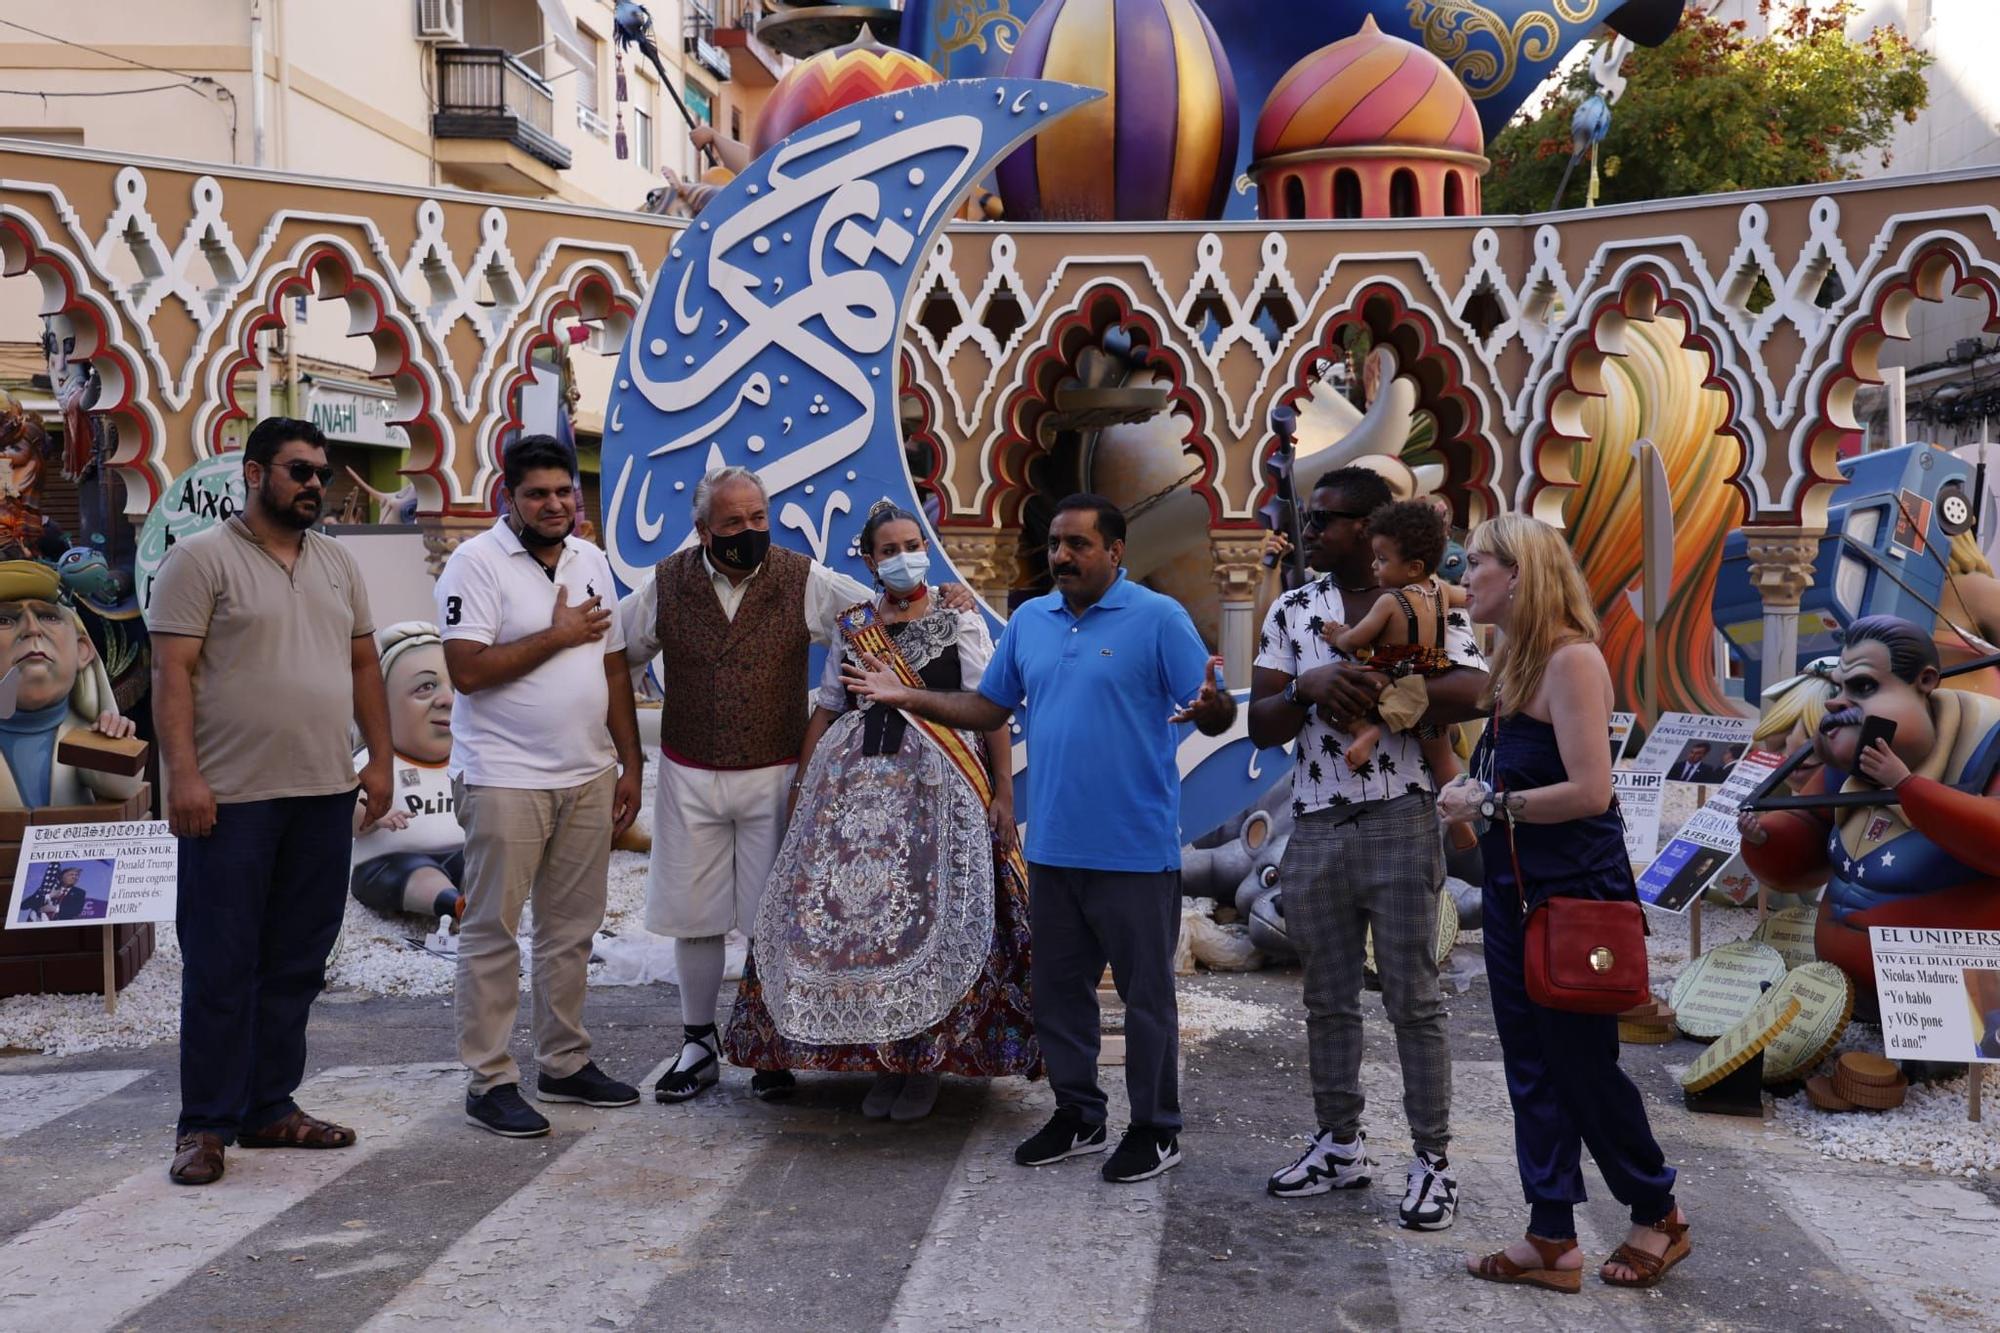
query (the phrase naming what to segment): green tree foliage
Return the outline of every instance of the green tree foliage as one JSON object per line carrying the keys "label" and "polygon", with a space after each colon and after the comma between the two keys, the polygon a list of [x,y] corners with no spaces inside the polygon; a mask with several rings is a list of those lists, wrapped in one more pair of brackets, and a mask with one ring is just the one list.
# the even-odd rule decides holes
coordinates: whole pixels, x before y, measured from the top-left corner
{"label": "green tree foliage", "polygon": [[[1803,2],[1781,7],[1767,37],[1751,37],[1745,25],[1691,12],[1674,35],[1659,48],[1634,50],[1624,65],[1629,86],[1613,111],[1611,129],[1599,149],[1602,204],[1853,179],[1866,155],[1879,152],[1884,166],[1897,120],[1913,123],[1929,99],[1923,71],[1932,61],[1894,28],[1876,27],[1862,40],[1850,40],[1845,29],[1857,6],[1847,0],[1813,13]],[[1491,214],[1547,210],[1571,151],[1570,123],[1577,106],[1595,90],[1587,69],[1580,64],[1537,116],[1514,120],[1488,147],[1494,166],[1483,187],[1483,208]],[[1588,162],[1580,163],[1565,195],[1566,206],[1583,203]],[[1775,5],[1763,0],[1767,19]]]}

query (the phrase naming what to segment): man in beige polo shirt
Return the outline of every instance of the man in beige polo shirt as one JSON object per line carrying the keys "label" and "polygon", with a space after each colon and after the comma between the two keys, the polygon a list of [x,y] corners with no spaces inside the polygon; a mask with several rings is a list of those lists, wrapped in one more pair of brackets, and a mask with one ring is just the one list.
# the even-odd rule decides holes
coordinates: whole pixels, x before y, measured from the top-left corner
{"label": "man in beige polo shirt", "polygon": [[[305,1069],[307,1020],[344,912],[357,782],[372,820],[388,809],[391,746],[386,698],[366,595],[356,563],[335,541],[315,532],[331,473],[321,432],[307,421],[270,417],[252,431],[243,450],[246,511],[175,545],[153,584],[146,618],[153,638],[153,704],[172,830],[179,838],[177,930],[184,963],[181,1039],[182,1106],[170,1176],[177,1184],[206,1185],[222,1177],[224,1146],[325,1149],[352,1146],[354,1131],[308,1116],[292,1098]],[[373,757],[357,779],[347,732],[352,718]]]}

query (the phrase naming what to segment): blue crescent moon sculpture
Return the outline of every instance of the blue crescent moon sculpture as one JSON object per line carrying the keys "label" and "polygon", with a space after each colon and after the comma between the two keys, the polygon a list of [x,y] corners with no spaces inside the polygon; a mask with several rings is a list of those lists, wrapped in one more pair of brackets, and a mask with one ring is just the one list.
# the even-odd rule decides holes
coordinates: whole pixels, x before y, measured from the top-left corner
{"label": "blue crescent moon sculpture", "polygon": [[[670,247],[622,351],[606,413],[602,453],[606,548],[616,576],[627,590],[644,584],[658,561],[696,541],[691,504],[698,479],[717,466],[738,465],[756,470],[770,497],[773,540],[867,580],[856,544],[869,506],[883,496],[922,513],[904,458],[898,411],[897,355],[905,317],[926,255],[961,199],[1008,152],[1056,117],[1101,95],[1098,91],[1050,81],[978,79],[928,85],[869,99],[815,122],[769,150],[716,196]],[[1257,751],[1240,732],[1211,740],[1188,731],[1182,749],[1184,831],[1199,835],[1239,812],[1287,771],[1283,751]],[[941,582],[958,577],[933,541]]]}

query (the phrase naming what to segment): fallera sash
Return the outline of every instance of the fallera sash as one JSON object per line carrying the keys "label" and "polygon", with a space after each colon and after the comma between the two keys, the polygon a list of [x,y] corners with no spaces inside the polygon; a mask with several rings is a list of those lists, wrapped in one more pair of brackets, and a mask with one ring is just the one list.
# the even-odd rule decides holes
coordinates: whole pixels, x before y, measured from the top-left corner
{"label": "fallera sash", "polygon": [[[865,603],[848,608],[836,620],[846,642],[859,653],[866,653],[890,668],[904,685],[918,689],[926,688],[922,678],[904,659],[873,606]],[[903,710],[898,710],[945,758],[961,774],[985,808],[990,808],[994,789],[982,754],[960,733],[944,725]],[[1000,859],[1024,885],[1027,881],[1026,865],[1017,841]]]}

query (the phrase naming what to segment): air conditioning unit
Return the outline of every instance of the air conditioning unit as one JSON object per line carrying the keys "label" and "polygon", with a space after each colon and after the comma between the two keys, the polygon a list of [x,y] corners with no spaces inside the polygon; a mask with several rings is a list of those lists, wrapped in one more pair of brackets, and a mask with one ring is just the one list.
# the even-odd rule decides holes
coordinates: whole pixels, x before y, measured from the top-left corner
{"label": "air conditioning unit", "polygon": [[446,44],[463,44],[463,21],[462,0],[416,0],[417,17],[416,22],[417,37],[420,42]]}

